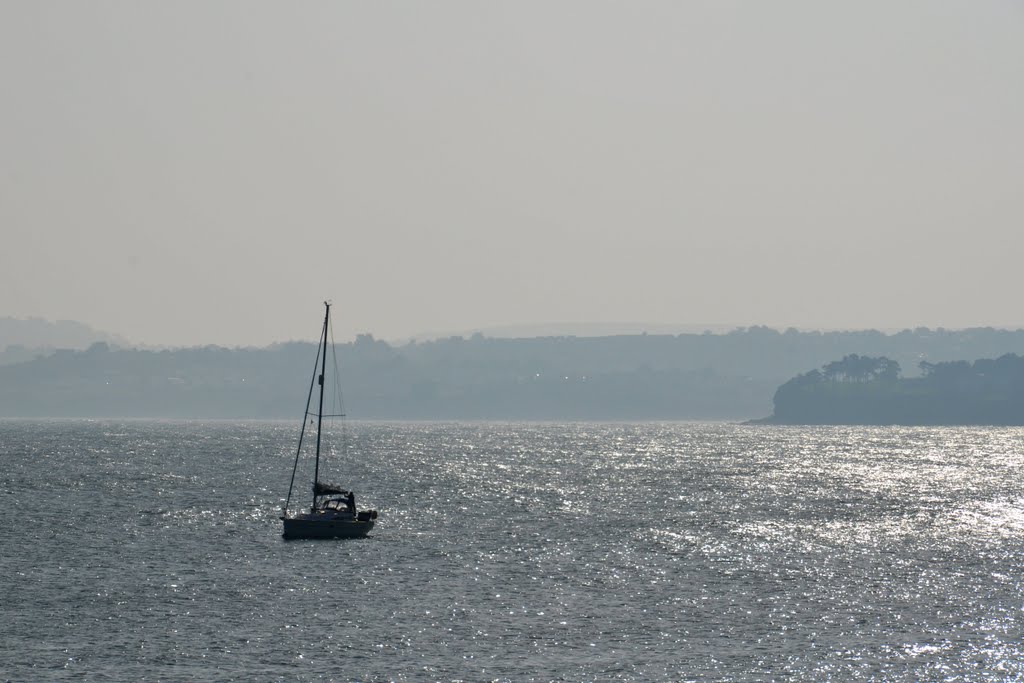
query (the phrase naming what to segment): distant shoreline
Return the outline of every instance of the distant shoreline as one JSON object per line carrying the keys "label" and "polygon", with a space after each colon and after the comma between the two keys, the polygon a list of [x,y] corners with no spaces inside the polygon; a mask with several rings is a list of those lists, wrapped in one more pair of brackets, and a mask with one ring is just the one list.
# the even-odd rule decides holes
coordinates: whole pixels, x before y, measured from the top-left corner
{"label": "distant shoreline", "polygon": [[[394,346],[365,334],[337,347],[345,412],[352,420],[479,421],[747,422],[751,424],[1018,424],[1024,421],[1024,411],[971,414],[967,405],[954,414],[922,409],[910,416],[900,411],[920,394],[947,396],[939,386],[963,381],[974,387],[982,377],[1007,376],[1005,363],[964,371],[956,360],[924,364],[930,376],[893,380],[891,373],[901,363],[914,368],[921,358],[950,359],[965,353],[1024,352],[1024,333],[982,329],[963,332],[920,330],[888,335],[875,331],[844,333],[806,333],[755,327],[722,334],[650,335],[500,339],[476,336]],[[305,399],[312,343],[293,342],[266,348],[229,349],[218,347],[159,350],[124,349],[100,341],[83,350],[63,350],[0,366],[0,416],[101,418],[108,416],[161,419],[290,420]],[[855,368],[834,368],[821,376],[818,386],[795,386],[792,376],[836,357],[837,350],[865,350],[894,359],[868,377]],[[1005,386],[970,389],[971,400],[1000,397]],[[860,399],[855,411],[840,402]],[[801,394],[814,392],[801,407]],[[890,401],[883,412],[871,412]]]}

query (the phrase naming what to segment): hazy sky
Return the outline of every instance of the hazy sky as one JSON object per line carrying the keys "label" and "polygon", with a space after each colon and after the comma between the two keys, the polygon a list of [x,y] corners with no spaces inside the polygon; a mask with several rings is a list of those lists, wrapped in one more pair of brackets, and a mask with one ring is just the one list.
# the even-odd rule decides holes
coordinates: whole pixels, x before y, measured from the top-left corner
{"label": "hazy sky", "polygon": [[324,297],[337,303],[336,335],[373,332],[378,338],[535,322],[715,323],[833,328],[1024,324],[1024,2],[1015,1],[597,2],[36,2],[0,3],[0,315],[79,320],[138,342],[157,344],[255,344],[316,336]]}

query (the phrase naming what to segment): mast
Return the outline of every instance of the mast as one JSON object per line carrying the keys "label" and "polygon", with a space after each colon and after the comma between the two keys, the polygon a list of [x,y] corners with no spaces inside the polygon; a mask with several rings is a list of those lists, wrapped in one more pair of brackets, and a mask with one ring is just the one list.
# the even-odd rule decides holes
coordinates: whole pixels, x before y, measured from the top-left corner
{"label": "mast", "polygon": [[325,316],[322,335],[322,344],[321,371],[318,381],[320,389],[318,413],[317,416],[317,432],[316,453],[313,502],[311,512],[316,512],[317,488],[319,481],[318,474],[320,457],[322,420],[323,414],[324,383],[326,368],[326,356],[328,333],[330,303],[325,301]]}

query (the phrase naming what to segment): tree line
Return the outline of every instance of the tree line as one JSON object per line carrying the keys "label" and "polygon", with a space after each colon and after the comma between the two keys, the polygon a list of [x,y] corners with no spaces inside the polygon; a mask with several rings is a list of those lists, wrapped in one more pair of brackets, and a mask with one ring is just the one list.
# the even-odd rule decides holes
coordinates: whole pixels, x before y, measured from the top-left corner
{"label": "tree line", "polygon": [[901,378],[899,364],[885,357],[868,357],[851,354],[813,370],[799,374],[780,386],[773,397],[774,414],[758,422],[782,424],[1024,425],[1024,357],[1009,352],[994,359],[962,360],[935,362],[923,360],[918,363],[919,376]]}
{"label": "tree line", "polygon": [[[889,334],[874,331],[808,332],[752,327],[719,334],[645,335],[578,337],[493,338],[477,335],[395,345],[365,334],[337,347],[348,415],[357,418],[461,419],[745,419],[770,412],[775,399],[799,386],[829,385],[850,395],[882,383],[905,384],[910,378],[966,382],[958,356],[965,349],[996,349],[1024,353],[1024,332],[986,329],[955,331],[918,329]],[[101,342],[83,350],[59,350],[0,367],[0,416],[292,417],[305,398],[315,344],[292,341],[263,348],[225,348],[214,346],[158,350],[123,348]],[[992,367],[976,361],[978,372],[1008,373],[997,358]],[[900,367],[910,367],[915,377],[901,379]],[[797,374],[806,367],[818,367],[810,373]]]}

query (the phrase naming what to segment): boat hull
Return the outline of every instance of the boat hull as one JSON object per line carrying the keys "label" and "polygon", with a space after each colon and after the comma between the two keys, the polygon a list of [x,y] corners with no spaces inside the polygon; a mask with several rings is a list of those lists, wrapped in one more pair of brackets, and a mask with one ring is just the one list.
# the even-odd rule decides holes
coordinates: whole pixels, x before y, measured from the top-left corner
{"label": "boat hull", "polygon": [[285,517],[283,521],[283,536],[287,539],[320,539],[343,538],[359,538],[364,537],[374,528],[374,520],[361,521],[352,519],[309,519]]}

